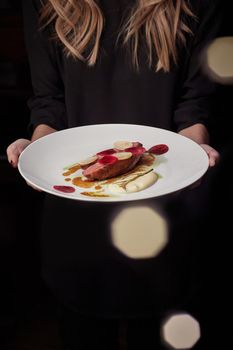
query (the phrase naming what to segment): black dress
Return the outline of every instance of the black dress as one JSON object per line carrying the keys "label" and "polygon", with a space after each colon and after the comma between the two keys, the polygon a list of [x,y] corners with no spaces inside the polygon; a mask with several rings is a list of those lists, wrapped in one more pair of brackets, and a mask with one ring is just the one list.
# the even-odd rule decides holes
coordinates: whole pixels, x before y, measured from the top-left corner
{"label": "black dress", "polygon": [[[23,0],[25,36],[30,63],[34,95],[29,101],[31,112],[30,132],[39,124],[46,124],[58,130],[89,124],[108,123],[127,123],[148,125],[177,131],[197,123],[209,124],[209,99],[214,90],[214,84],[210,82],[201,70],[200,54],[207,43],[216,36],[218,25],[215,3],[206,0],[192,1],[194,10],[199,17],[199,21],[188,19],[194,35],[187,36],[187,46],[179,50],[179,65],[173,66],[169,74],[162,71],[157,73],[148,68],[142,51],[140,71],[136,72],[131,65],[130,55],[126,48],[116,45],[116,39],[119,32],[120,24],[135,1],[123,0],[101,0],[100,4],[106,19],[106,23],[102,39],[100,56],[96,65],[90,68],[84,63],[64,56],[61,46],[51,39],[51,26],[39,32],[38,13],[41,4],[40,0]],[[62,302],[72,309],[88,315],[96,315],[104,317],[128,317],[152,315],[158,311],[183,305],[190,292],[190,266],[188,262],[192,248],[186,238],[172,239],[160,255],[155,259],[133,260],[123,255],[110,243],[111,221],[116,210],[125,207],[121,204],[104,204],[84,203],[46,195],[41,234],[42,271],[45,281]],[[153,204],[153,200],[142,202],[146,205]]]}

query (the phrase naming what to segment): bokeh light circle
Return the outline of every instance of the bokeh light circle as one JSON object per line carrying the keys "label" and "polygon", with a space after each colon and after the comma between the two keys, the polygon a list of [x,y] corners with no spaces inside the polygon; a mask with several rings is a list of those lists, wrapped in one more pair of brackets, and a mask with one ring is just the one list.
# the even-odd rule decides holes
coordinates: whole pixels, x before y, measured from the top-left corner
{"label": "bokeh light circle", "polygon": [[166,221],[162,215],[156,210],[148,206],[131,206],[121,210],[115,217],[112,222],[111,228],[113,245],[125,255],[131,258],[139,259],[155,257],[161,252],[168,242],[168,229]]}

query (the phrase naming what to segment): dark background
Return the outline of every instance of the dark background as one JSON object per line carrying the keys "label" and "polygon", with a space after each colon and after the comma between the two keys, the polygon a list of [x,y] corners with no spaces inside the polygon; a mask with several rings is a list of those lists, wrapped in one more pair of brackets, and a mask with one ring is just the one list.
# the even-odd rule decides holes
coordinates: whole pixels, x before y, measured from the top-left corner
{"label": "dark background", "polygon": [[[27,107],[27,101],[31,93],[30,75],[23,37],[22,17],[20,7],[20,0],[0,0],[0,104],[1,108],[0,147],[0,182],[1,186],[0,205],[0,341],[1,349],[13,349],[15,345],[14,341],[17,334],[17,349],[45,349],[50,343],[51,349],[56,347],[56,328],[53,323],[54,313],[54,302],[49,292],[40,280],[37,232],[39,226],[40,212],[43,201],[43,194],[35,191],[28,187],[15,169],[11,168],[6,159],[6,147],[17,138],[28,138],[27,127],[29,119],[29,111]],[[228,150],[231,143],[231,130],[230,126],[233,113],[233,86],[218,85],[218,95],[214,102],[212,145],[225,154]],[[230,9],[230,1],[222,1],[224,5],[224,19],[220,35],[233,35],[232,16]],[[49,328],[50,337],[45,333],[45,328]],[[43,320],[43,326],[41,326],[40,320]]]}

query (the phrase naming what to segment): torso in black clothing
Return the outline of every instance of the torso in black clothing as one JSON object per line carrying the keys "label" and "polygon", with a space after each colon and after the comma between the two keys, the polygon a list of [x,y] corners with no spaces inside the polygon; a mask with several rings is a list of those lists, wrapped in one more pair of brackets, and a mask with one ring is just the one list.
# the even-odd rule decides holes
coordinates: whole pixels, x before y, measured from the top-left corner
{"label": "torso in black clothing", "polygon": [[[209,112],[208,98],[213,91],[213,84],[205,77],[200,68],[199,55],[205,44],[215,36],[218,25],[213,21],[214,5],[210,8],[207,0],[194,3],[203,4],[200,11],[200,24],[193,20],[189,22],[194,32],[194,37],[188,36],[187,47],[179,51],[179,66],[173,66],[169,73],[157,72],[147,67],[145,51],[141,52],[141,64],[139,73],[132,68],[130,52],[116,44],[120,25],[128,10],[136,1],[108,0],[100,1],[101,7],[106,19],[105,29],[102,37],[100,57],[95,67],[89,67],[84,63],[64,56],[61,46],[49,39],[50,29],[38,32],[38,10],[40,6],[40,0],[29,1],[23,0],[26,40],[31,68],[34,95],[28,104],[31,109],[31,129],[42,123],[47,124],[58,130],[81,125],[104,123],[126,123],[150,125],[176,131],[197,123],[206,123]],[[45,204],[41,240],[43,274],[48,284],[63,301],[71,307],[85,313],[117,317],[152,313],[165,303],[172,304],[185,288],[182,282],[183,270],[176,274],[176,285],[174,289],[174,265],[166,253],[159,258],[140,262],[134,261],[125,257],[112,246],[110,239],[110,219],[116,207],[115,205],[90,205],[54,197],[47,195]],[[204,28],[208,25],[208,32],[204,32]]]}
{"label": "torso in black clothing", "polygon": [[[218,26],[218,20],[213,21],[214,4],[207,8],[208,0],[192,2],[196,11],[200,13],[200,24],[193,20],[189,20],[189,24],[195,36],[187,35],[187,46],[179,50],[179,59],[178,66],[172,65],[171,71],[167,73],[162,71],[156,72],[148,67],[145,50],[141,50],[140,69],[139,73],[134,69],[131,62],[132,60],[129,48],[124,47],[116,42],[121,25],[135,1],[115,0],[105,0],[100,2],[106,20],[101,42],[100,55],[97,64],[93,67],[88,67],[85,63],[64,56],[62,47],[50,39],[51,33],[51,28],[38,33],[38,10],[41,6],[40,0],[33,0],[29,4],[24,0],[25,34],[32,74],[32,78],[35,94],[29,104],[31,111],[31,129],[41,123],[46,123],[57,129],[89,124],[106,123],[129,123],[156,126],[176,131],[197,123],[207,124],[209,112],[208,99],[213,90],[213,85],[202,72],[200,65],[200,54],[203,47],[215,36]],[[209,26],[208,31],[203,35],[206,30],[202,25]]]}
{"label": "torso in black clothing", "polygon": [[174,68],[170,74],[159,73],[155,74],[153,70],[148,69],[146,57],[141,57],[141,72],[136,72],[132,65],[130,52],[128,48],[116,44],[122,18],[127,18],[126,11],[135,1],[103,1],[101,2],[106,18],[106,26],[102,40],[102,46],[98,63],[95,68],[88,67],[84,64],[61,58],[61,72],[64,72],[64,78],[67,86],[66,95],[68,122],[69,126],[83,125],[87,124],[106,123],[126,123],[152,125],[169,129],[175,128],[173,121],[173,117],[175,102],[175,98],[179,88],[179,71]]}

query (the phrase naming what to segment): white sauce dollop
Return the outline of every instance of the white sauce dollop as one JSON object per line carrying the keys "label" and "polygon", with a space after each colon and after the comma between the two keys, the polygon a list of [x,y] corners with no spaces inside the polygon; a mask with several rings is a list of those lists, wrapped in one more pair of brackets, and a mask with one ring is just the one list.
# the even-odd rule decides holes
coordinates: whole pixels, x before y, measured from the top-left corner
{"label": "white sauce dollop", "polygon": [[130,182],[126,185],[126,192],[129,193],[137,192],[145,189],[149,187],[154,184],[157,180],[158,179],[158,175],[157,174],[153,172],[150,172],[146,174],[142,176],[141,176],[134,180]]}
{"label": "white sauce dollop", "polygon": [[121,186],[118,184],[110,184],[108,185],[108,189],[111,193],[118,194],[134,193],[145,189],[149,187],[154,184],[157,180],[158,179],[158,175],[152,171],[144,175],[140,176],[134,180],[128,182],[125,188]]}

